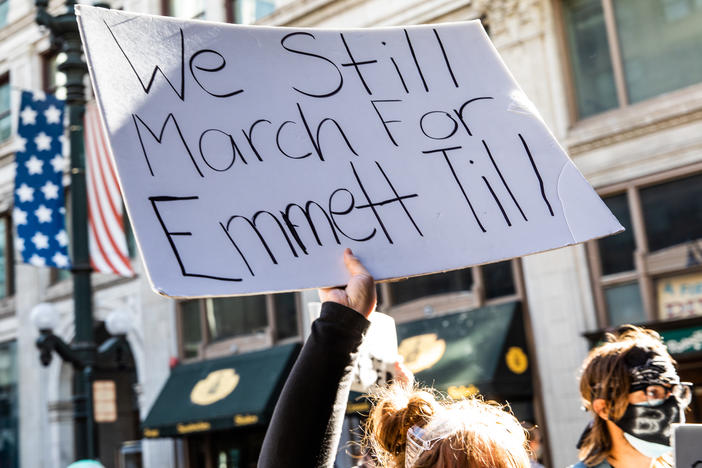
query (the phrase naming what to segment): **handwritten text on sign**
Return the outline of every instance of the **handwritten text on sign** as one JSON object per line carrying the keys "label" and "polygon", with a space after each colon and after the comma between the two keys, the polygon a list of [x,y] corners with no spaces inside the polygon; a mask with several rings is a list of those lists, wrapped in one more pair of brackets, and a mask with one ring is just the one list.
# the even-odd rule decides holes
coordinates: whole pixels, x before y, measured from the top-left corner
{"label": "handwritten text on sign", "polygon": [[379,280],[463,267],[549,249],[617,232],[621,227],[559,147],[503,65],[478,22],[399,28],[337,31],[235,26],[145,16],[80,6],[80,26],[95,87],[128,208],[152,283],[157,292],[174,296],[222,295],[289,290],[346,283],[341,257],[343,247],[351,247]]}

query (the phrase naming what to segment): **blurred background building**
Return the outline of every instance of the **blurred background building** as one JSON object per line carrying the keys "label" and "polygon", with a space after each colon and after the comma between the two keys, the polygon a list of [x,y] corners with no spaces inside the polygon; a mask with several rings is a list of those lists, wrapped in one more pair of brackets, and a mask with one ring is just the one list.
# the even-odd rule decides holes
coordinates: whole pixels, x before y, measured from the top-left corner
{"label": "blurred background building", "polygon": [[[603,332],[623,323],[643,324],[660,331],[680,366],[681,378],[698,385],[688,419],[702,423],[702,0],[114,0],[110,6],[131,11],[236,23],[302,27],[371,27],[480,19],[506,63],[565,149],[627,230],[617,236],[496,264],[380,285],[381,310],[396,319],[401,352],[419,377],[455,397],[479,392],[511,404],[518,417],[543,427],[546,466],[565,467],[576,460],[575,444],[588,419],[581,409],[577,387],[578,369],[590,346],[602,338]],[[187,467],[225,468],[254,467],[272,405],[310,323],[307,304],[316,300],[314,292],[233,298],[177,301],[153,294],[132,247],[136,278],[93,275],[95,331],[98,344],[110,338],[103,322],[112,309],[127,309],[133,322],[127,337],[131,351],[126,367],[105,363],[96,380],[113,382],[116,417],[96,424],[101,459],[107,467]],[[35,20],[32,0],[0,0],[0,382],[0,467],[66,467],[73,459],[72,368],[56,358],[48,368],[41,367],[29,311],[40,302],[51,302],[62,317],[54,331],[68,342],[74,334],[70,274],[15,262],[12,215],[15,141],[20,88],[61,94],[62,77],[55,68],[62,58]],[[347,440],[353,440],[363,402],[350,401]],[[437,352],[438,341],[465,353],[464,360],[448,362],[450,353]],[[50,1],[50,11],[61,11],[62,1]],[[341,455],[340,466],[351,466],[351,458]],[[418,358],[427,352],[435,361]],[[221,394],[208,397],[216,386]]]}

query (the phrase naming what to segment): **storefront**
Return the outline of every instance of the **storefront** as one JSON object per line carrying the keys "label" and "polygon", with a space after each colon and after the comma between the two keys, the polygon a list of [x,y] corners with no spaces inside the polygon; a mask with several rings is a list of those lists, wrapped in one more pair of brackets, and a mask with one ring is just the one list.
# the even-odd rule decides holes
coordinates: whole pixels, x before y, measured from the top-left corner
{"label": "storefront", "polygon": [[533,395],[532,382],[522,314],[519,302],[510,302],[451,314],[439,317],[404,323],[397,326],[400,355],[404,358],[405,365],[415,374],[415,379],[422,385],[431,386],[455,400],[480,394],[486,399],[509,403],[518,419],[534,422]]}
{"label": "storefront", "polygon": [[299,351],[301,345],[294,343],[270,348],[260,351],[179,365],[175,367],[143,424],[143,434],[144,438],[178,437],[183,438],[183,457],[188,468],[247,468],[256,466],[265,431],[281,389]]}
{"label": "storefront", "polygon": [[[432,387],[451,399],[461,399],[479,394],[485,399],[509,404],[516,417],[521,421],[534,422],[536,418],[535,414],[531,364],[527,346],[523,314],[519,300],[455,312],[436,317],[401,323],[397,325],[398,351],[420,385]],[[344,467],[356,466],[361,458],[362,427],[370,407],[368,399],[360,393],[352,392],[347,405],[345,424],[337,466]]]}
{"label": "storefront", "polygon": [[[693,398],[687,418],[691,422],[702,423],[702,273],[698,270],[692,273],[662,278],[658,282],[657,295],[659,312],[672,320],[652,326],[660,332],[669,351],[677,361],[681,380],[695,383]],[[692,267],[697,267],[702,256],[697,244],[690,244],[687,263]]]}
{"label": "storefront", "polygon": [[693,398],[686,416],[687,421],[691,423],[702,423],[702,317],[686,321],[682,321],[676,324],[677,326],[666,329],[660,326],[659,330],[670,352],[676,360],[681,381],[694,383]]}

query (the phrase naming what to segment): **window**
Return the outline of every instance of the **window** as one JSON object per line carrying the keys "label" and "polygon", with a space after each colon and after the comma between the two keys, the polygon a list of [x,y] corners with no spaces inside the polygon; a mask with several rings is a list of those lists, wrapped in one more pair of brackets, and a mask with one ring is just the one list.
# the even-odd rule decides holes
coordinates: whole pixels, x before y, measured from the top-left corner
{"label": "window", "polygon": [[602,10],[601,0],[569,0],[564,2],[565,22],[579,117],[586,117],[618,106],[613,68],[608,46],[604,14]]}
{"label": "window", "polygon": [[699,59],[699,52],[702,48],[702,0],[563,0],[563,14],[578,116],[582,118],[631,103],[635,103],[700,82],[702,75],[702,63]]}
{"label": "window", "polygon": [[8,140],[12,134],[12,123],[10,95],[10,87],[9,76],[5,75],[4,77],[0,77],[0,143]]}
{"label": "window", "polygon": [[264,331],[268,324],[266,309],[266,296],[256,295],[205,300],[209,338],[213,341]]}
{"label": "window", "polygon": [[483,281],[484,285],[486,299],[492,299],[504,296],[510,296],[516,294],[516,289],[513,272],[513,265],[511,261],[503,261],[482,266]]}
{"label": "window", "polygon": [[685,173],[683,169],[672,175],[663,174],[632,182],[606,190],[603,199],[626,230],[620,234],[589,242],[588,247],[600,323],[602,327],[653,320],[675,319],[702,314],[702,173]]}
{"label": "window", "polygon": [[9,7],[9,0],[0,0],[0,27],[2,27],[6,25],[7,24],[7,20]]}
{"label": "window", "polygon": [[298,337],[298,305],[296,293],[281,293],[272,295],[259,295],[204,299],[183,301],[179,303],[179,315],[181,354],[184,359],[204,357],[206,348],[220,344],[234,343],[238,339],[245,339],[253,335],[272,333],[271,341],[279,341]]}
{"label": "window", "polygon": [[12,227],[10,215],[0,216],[0,299],[12,295],[14,292],[13,248],[12,235]]}
{"label": "window", "polygon": [[276,330],[276,340],[281,340],[292,337],[298,336],[299,332],[298,328],[297,311],[297,299],[295,294],[287,293],[289,294],[277,294],[273,296],[275,314]]}
{"label": "window", "polygon": [[0,467],[17,468],[19,464],[19,437],[18,424],[19,411],[17,386],[18,380],[17,360],[16,341],[0,343],[0,441]]}
{"label": "window", "polygon": [[184,301],[179,304],[181,333],[181,345],[183,358],[188,359],[198,357],[200,353],[200,347],[203,342],[201,314],[201,301],[195,300],[190,301]]}
{"label": "window", "polygon": [[600,252],[602,274],[606,275],[634,270],[634,254],[635,246],[630,215],[626,193],[604,198],[605,203],[626,230],[618,235],[603,238],[598,241]]}
{"label": "window", "polygon": [[442,273],[415,277],[389,284],[390,295],[393,305],[396,305],[409,302],[416,299],[428,296],[465,291],[470,291],[474,282],[471,269],[465,269]]}
{"label": "window", "polygon": [[269,15],[278,8],[290,2],[292,0],[233,0],[228,3],[228,18],[230,22],[242,24],[251,24]]}
{"label": "window", "polygon": [[643,306],[638,282],[632,282],[608,287],[603,290],[606,298],[607,308],[610,312],[610,319],[613,324],[638,323],[645,321],[646,317]]}
{"label": "window", "polygon": [[641,201],[643,210],[649,250],[656,251],[679,244],[702,238],[702,173],[694,176],[641,189]]}
{"label": "window", "polygon": [[458,270],[415,277],[393,282],[379,284],[379,309],[396,316],[398,321],[414,320],[426,315],[440,314],[479,307],[490,301],[514,300],[519,294],[516,278],[522,273],[517,259],[500,262]]}

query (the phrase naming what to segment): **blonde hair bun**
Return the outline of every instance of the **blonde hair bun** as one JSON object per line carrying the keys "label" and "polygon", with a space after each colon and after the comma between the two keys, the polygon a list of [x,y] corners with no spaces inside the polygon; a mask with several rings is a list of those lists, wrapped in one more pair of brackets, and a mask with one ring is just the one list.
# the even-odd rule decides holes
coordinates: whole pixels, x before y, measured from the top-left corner
{"label": "blonde hair bun", "polygon": [[515,417],[503,407],[493,402],[485,402],[480,398],[470,398],[466,400],[438,400],[432,390],[397,384],[376,392],[374,407],[366,422],[366,445],[372,449],[380,467],[405,468],[405,459],[408,454],[408,431],[415,426],[423,429],[431,442],[430,446],[418,453],[412,448],[409,453],[413,468],[441,467],[446,468],[528,468],[530,464],[527,449],[526,433]]}
{"label": "blonde hair bun", "polygon": [[374,396],[375,404],[368,418],[366,432],[370,436],[367,442],[374,446],[376,454],[384,454],[394,462],[395,466],[404,467],[404,451],[406,444],[408,430],[414,426],[424,427],[431,419],[440,407],[435,397],[431,392],[400,384],[396,384],[380,390]]}

